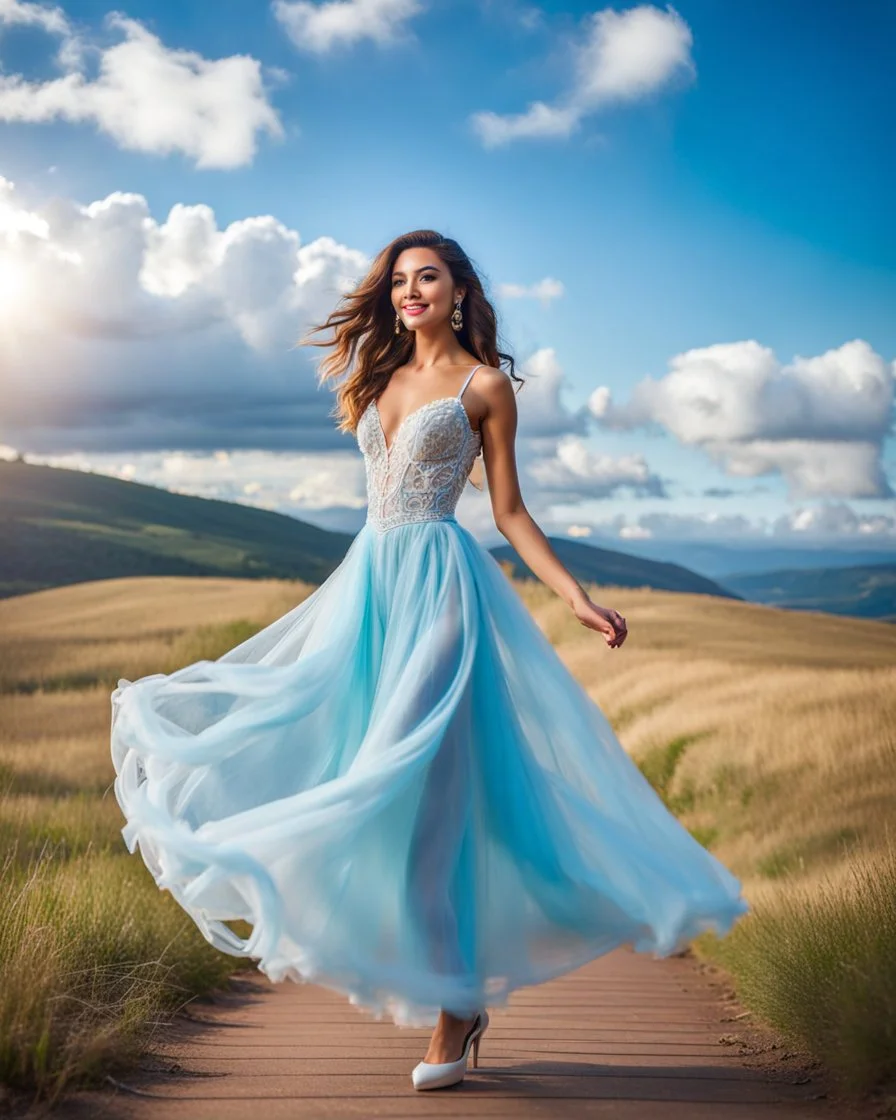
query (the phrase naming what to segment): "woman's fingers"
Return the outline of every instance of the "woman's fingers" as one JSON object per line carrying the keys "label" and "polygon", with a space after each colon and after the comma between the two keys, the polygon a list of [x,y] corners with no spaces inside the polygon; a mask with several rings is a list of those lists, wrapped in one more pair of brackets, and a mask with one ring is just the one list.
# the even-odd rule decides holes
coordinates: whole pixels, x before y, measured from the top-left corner
{"label": "woman's fingers", "polygon": [[617,611],[612,608],[600,607],[589,600],[587,610],[580,610],[576,612],[580,622],[584,625],[601,633],[610,648],[616,648],[623,643],[627,636],[627,625],[623,616]]}
{"label": "woman's fingers", "polygon": [[615,630],[615,634],[610,644],[614,649],[621,645],[627,636],[627,626],[624,618],[618,611],[610,609],[610,618]]}

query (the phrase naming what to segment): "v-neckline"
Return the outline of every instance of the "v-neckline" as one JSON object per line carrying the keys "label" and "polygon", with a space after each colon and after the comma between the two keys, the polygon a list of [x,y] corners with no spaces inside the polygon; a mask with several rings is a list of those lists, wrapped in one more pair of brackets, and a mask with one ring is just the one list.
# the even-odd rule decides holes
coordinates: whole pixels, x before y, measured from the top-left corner
{"label": "v-neckline", "polygon": [[[386,435],[378,405],[378,398],[374,398],[371,403],[377,420],[377,424],[387,458],[391,457],[391,453],[397,442],[405,423],[418,413],[425,409],[441,402],[454,400],[459,404],[463,412],[468,431],[474,436],[478,434],[471,422],[468,412],[463,404],[461,394],[469,382],[469,377],[460,391],[452,396],[443,396],[424,403],[411,411],[403,418],[396,429],[391,445],[387,441]],[[473,372],[480,367],[475,366]]]}
{"label": "v-neckline", "polygon": [[446,401],[456,401],[464,412],[468,429],[475,435],[475,430],[470,422],[468,414],[459,397],[455,395],[436,398],[421,405],[414,409],[403,418],[397,428],[391,444],[388,443],[376,399],[372,402],[383,444],[387,457],[391,455],[393,449],[397,442],[405,423],[418,413],[431,406]]}

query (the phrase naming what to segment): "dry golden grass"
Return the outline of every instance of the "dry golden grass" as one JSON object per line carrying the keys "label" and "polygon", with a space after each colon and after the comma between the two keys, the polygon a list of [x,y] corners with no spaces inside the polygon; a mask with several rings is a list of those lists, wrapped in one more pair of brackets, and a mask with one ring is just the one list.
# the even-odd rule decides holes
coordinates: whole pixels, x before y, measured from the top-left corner
{"label": "dry golden grass", "polygon": [[241,962],[212,950],[186,914],[152,882],[140,860],[129,855],[120,834],[123,819],[111,789],[114,773],[109,752],[110,692],[120,676],[132,678],[218,655],[307,596],[313,587],[299,582],[173,579],[101,581],[0,601],[0,889],[5,917],[0,929],[0,1081],[26,1089],[51,1102],[70,1085],[95,1080],[133,1059],[168,1012],[195,994],[220,984]]}
{"label": "dry golden grass", "polygon": [[539,584],[520,588],[524,599],[570,669],[609,716],[629,752],[639,761],[669,751],[676,756],[666,791],[673,807],[687,825],[715,831],[711,849],[742,878],[762,880],[837,862],[845,845],[872,856],[887,844],[887,827],[896,803],[896,627],[889,624],[781,610],[701,596],[612,588],[593,589],[596,600],[617,607],[627,618],[630,635],[622,650],[610,651]]}
{"label": "dry golden grass", "polygon": [[86,690],[55,691],[48,693],[0,695],[0,786],[4,771],[14,772],[17,789],[23,792],[49,793],[54,792],[61,794],[83,790],[99,793],[111,783],[109,755],[106,749],[110,712],[109,691],[94,687]]}
{"label": "dry golden grass", "polygon": [[[625,613],[630,639],[616,652],[578,623],[555,595],[539,584],[516,583],[517,590],[568,666],[613,722],[624,744],[682,821],[742,878],[755,911],[726,942],[726,963],[758,1010],[812,1045],[811,1014],[824,953],[806,954],[805,983],[790,982],[786,1015],[768,994],[782,989],[780,972],[757,970],[757,960],[778,961],[790,980],[799,976],[799,923],[820,912],[808,903],[821,899],[823,913],[850,913],[831,928],[854,930],[855,869],[872,876],[892,855],[889,825],[896,793],[896,627],[887,624],[778,610],[705,596],[610,588],[592,589],[596,599]],[[16,1014],[15,1041],[0,1047],[0,1076],[53,1093],[128,1054],[163,1005],[167,964],[116,988],[114,1014],[94,999],[94,1019],[48,1020],[46,1002],[66,993],[79,1000],[60,964],[23,1017],[14,1011],[35,979],[41,936],[54,960],[78,959],[99,972],[150,951],[138,930],[158,924],[159,937],[175,937],[184,963],[176,968],[180,996],[218,981],[235,962],[222,963],[123,846],[109,754],[109,693],[119,677],[133,678],[219,655],[302,600],[314,589],[305,583],[207,578],[145,578],[93,582],[0,601],[0,844],[14,855],[0,876],[3,891],[18,898],[18,917],[0,943],[0,1025]],[[132,906],[122,937],[102,934],[101,881],[126,894]],[[835,1037],[830,1044],[855,1056],[849,1068],[866,1070],[858,1082],[892,1068],[855,1033],[848,1046]],[[768,952],[767,934],[790,928],[797,961]],[[879,1002],[887,990],[882,968],[862,960]],[[83,1041],[93,1021],[105,1023],[100,1057]],[[170,962],[170,950],[156,940],[150,950]],[[30,1060],[48,1041],[42,1066]],[[90,951],[74,943],[89,930]],[[64,924],[47,921],[46,914],[64,915]]]}
{"label": "dry golden grass", "polygon": [[179,639],[197,629],[250,619],[261,625],[272,620],[309,595],[314,585],[293,581],[163,577],[147,579],[137,577],[93,582],[52,589],[0,601],[0,693],[34,682],[58,682],[59,686],[115,682],[120,677],[133,678],[168,663]]}

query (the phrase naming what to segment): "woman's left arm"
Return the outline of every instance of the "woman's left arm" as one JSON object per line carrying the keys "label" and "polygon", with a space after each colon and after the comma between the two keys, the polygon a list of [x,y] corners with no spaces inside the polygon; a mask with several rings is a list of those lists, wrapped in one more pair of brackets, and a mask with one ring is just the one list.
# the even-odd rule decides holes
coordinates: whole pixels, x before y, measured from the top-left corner
{"label": "woman's left arm", "polygon": [[518,421],[516,398],[512,383],[504,372],[488,366],[491,377],[482,379],[477,389],[486,404],[486,411],[480,423],[484,464],[494,520],[497,528],[533,573],[567,603],[582,624],[603,634],[610,648],[619,648],[628,636],[624,618],[614,609],[601,607],[593,602],[579,583],[558,558],[546,536],[525,507],[520,488],[515,453],[515,443]]}

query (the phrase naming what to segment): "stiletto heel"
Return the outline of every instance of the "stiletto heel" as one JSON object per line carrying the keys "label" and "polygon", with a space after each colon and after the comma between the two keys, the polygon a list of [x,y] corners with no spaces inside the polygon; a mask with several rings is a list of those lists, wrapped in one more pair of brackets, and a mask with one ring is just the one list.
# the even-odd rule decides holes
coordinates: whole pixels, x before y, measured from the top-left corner
{"label": "stiletto heel", "polygon": [[488,1025],[489,1019],[487,1011],[483,1009],[477,1016],[465,1040],[462,1055],[457,1061],[444,1063],[429,1063],[422,1061],[412,1070],[412,1082],[415,1089],[421,1090],[445,1087],[461,1082],[465,1075],[467,1058],[472,1047],[474,1069],[478,1066],[478,1057],[479,1043]]}

